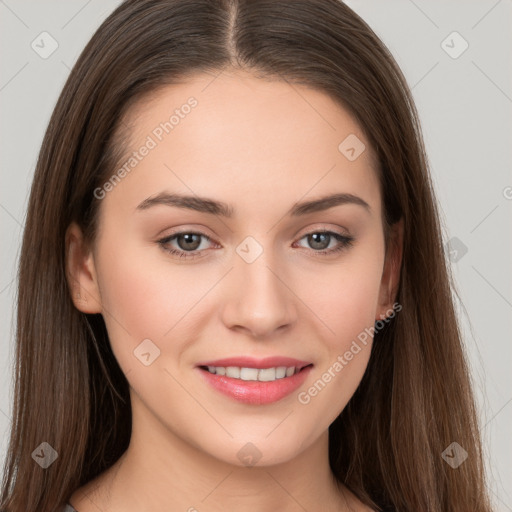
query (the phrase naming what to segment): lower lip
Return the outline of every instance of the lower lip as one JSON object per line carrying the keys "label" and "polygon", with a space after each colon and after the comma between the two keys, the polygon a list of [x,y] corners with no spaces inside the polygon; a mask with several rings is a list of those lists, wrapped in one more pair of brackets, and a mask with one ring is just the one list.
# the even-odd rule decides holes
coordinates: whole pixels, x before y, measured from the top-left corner
{"label": "lower lip", "polygon": [[231,398],[239,402],[256,405],[261,405],[276,402],[282,399],[292,393],[303,384],[313,365],[304,368],[299,372],[290,377],[286,377],[269,382],[253,381],[246,381],[210,373],[209,371],[197,368],[207,382],[218,391]]}

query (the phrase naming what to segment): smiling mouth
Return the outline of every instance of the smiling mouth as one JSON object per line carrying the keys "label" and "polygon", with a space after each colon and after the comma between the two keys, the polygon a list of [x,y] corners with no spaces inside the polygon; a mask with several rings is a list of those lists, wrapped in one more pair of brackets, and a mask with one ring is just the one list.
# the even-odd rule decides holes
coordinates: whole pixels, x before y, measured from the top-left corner
{"label": "smiling mouth", "polygon": [[313,364],[309,364],[301,367],[289,366],[290,367],[280,366],[268,368],[255,368],[231,366],[224,367],[222,366],[199,366],[200,369],[215,375],[223,376],[243,381],[249,381],[270,382],[291,377],[299,373]]}

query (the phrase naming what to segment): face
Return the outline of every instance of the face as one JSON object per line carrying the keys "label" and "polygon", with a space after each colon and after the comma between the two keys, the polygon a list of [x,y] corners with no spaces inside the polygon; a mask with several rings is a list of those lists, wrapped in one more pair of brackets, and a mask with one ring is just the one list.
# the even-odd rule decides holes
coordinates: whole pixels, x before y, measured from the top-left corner
{"label": "face", "polygon": [[379,184],[372,151],[362,131],[348,113],[324,93],[300,86],[260,80],[248,75],[222,73],[218,78],[201,74],[183,84],[169,86],[133,107],[124,123],[130,131],[128,154],[97,194],[100,199],[100,230],[90,253],[80,245],[81,232],[74,224],[67,232],[72,287],[80,289],[80,298],[73,294],[76,307],[85,312],[103,314],[114,354],[130,385],[134,422],[155,427],[171,442],[183,442],[206,455],[239,466],[256,457],[261,465],[290,461],[322,436],[353,395],[368,364],[375,321],[390,313],[391,293],[398,279],[385,253]]}

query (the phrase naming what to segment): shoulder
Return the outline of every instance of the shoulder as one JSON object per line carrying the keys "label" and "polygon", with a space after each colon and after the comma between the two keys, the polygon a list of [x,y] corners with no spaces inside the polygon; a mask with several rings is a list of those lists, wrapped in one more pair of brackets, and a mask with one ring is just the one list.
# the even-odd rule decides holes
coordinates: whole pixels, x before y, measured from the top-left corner
{"label": "shoulder", "polygon": [[68,503],[66,503],[62,508],[57,511],[59,512],[78,512],[75,508]]}
{"label": "shoulder", "polygon": [[75,490],[75,491],[68,500],[64,508],[60,512],[93,512],[93,508],[97,510],[92,504],[91,497],[93,497],[94,504],[100,502],[100,493],[101,487],[94,480]]}

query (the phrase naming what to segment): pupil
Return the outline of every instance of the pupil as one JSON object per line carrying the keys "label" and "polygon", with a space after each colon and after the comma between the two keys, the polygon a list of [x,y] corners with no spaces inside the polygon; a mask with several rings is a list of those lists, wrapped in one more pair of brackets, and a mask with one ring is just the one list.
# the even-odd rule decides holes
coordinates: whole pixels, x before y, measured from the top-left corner
{"label": "pupil", "polygon": [[[326,233],[315,233],[309,236],[311,240],[312,238],[312,242],[310,242],[312,247],[318,249],[323,249],[328,248],[330,235]],[[323,238],[323,241],[317,239],[322,238]]]}
{"label": "pupil", "polygon": [[[197,249],[197,248],[200,244],[200,236],[196,234],[183,234],[185,235],[180,235],[178,238],[178,245],[179,245],[181,249],[188,250],[192,250]],[[180,243],[180,240],[184,240],[182,239],[186,240],[184,244]],[[192,246],[191,246],[187,244],[192,244]],[[195,236],[195,241],[194,239]]]}

